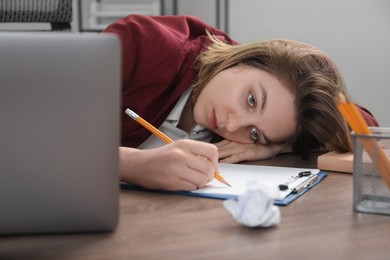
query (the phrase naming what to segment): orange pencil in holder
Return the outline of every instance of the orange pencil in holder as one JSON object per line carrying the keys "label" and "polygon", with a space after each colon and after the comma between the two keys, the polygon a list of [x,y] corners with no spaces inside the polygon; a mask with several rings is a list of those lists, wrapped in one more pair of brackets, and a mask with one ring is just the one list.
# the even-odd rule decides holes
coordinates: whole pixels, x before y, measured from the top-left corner
{"label": "orange pencil in holder", "polygon": [[[339,95],[339,100],[338,109],[343,116],[346,120],[348,124],[354,132],[358,135],[370,135],[371,131],[361,114],[353,102],[349,101],[344,95]],[[378,170],[382,178],[388,187],[390,189],[390,161],[378,143],[375,139],[370,139],[360,138],[360,140],[364,146],[367,152],[372,159],[375,163]]]}

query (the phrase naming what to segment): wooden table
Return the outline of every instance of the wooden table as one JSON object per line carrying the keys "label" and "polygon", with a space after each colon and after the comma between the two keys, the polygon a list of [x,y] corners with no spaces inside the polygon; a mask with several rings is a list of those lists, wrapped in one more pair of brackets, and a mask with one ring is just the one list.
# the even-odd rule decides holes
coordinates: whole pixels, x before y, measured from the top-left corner
{"label": "wooden table", "polygon": [[[36,259],[193,259],[289,259],[386,259],[390,259],[390,216],[359,213],[352,211],[352,175],[340,173],[329,173],[327,177],[314,188],[288,206],[280,207],[282,219],[280,225],[263,229],[255,229],[247,228],[237,223],[224,208],[220,200],[124,190],[120,193],[120,216],[118,228],[113,233],[99,233],[56,235],[11,236],[0,237],[0,259],[17,258]],[[303,161],[298,157],[291,155],[281,155],[276,158],[255,163],[255,164],[300,167],[316,167],[316,155],[309,161]]]}

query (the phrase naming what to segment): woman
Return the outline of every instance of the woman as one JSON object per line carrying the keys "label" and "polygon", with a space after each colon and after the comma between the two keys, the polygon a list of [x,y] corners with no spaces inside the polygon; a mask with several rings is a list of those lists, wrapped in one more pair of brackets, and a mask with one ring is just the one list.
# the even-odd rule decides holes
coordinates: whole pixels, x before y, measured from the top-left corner
{"label": "woman", "polygon": [[[190,138],[164,146],[147,130],[133,121],[123,113],[122,124],[122,145],[120,149],[121,179],[127,182],[151,189],[180,190],[192,190],[203,186],[213,178],[213,174],[218,168],[218,160],[233,163],[246,160],[256,160],[273,157],[280,153],[294,151],[306,158],[313,149],[330,149],[344,152],[352,150],[348,127],[336,107],[336,95],[345,92],[343,80],[336,66],[323,52],[308,44],[285,40],[275,40],[244,44],[238,44],[223,32],[204,23],[195,17],[175,16],[148,17],[139,15],[130,15],[108,26],[105,31],[118,35],[122,43],[123,68],[122,75],[122,110],[131,109],[174,139]],[[371,126],[378,124],[369,112],[361,108],[363,115]],[[211,144],[219,137],[225,140]]]}

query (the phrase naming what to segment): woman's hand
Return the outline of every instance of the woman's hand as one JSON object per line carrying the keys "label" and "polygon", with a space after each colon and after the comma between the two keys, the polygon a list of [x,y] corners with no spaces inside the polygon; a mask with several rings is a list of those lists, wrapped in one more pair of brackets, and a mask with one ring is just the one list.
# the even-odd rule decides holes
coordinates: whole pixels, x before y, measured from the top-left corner
{"label": "woman's hand", "polygon": [[287,152],[291,150],[290,146],[286,144],[269,144],[265,145],[259,144],[245,144],[233,142],[226,139],[222,141],[214,144],[218,147],[219,155],[219,162],[224,163],[237,163],[243,161],[250,161],[266,159],[275,157],[278,154],[282,152]]}
{"label": "woman's hand", "polygon": [[188,140],[181,140],[168,144],[158,148],[146,150],[142,150],[124,147],[119,147],[120,161],[120,170],[121,180],[139,186],[150,189],[173,190],[194,190],[205,185],[207,183],[212,180],[214,176],[214,172],[218,170],[218,150],[215,145],[198,141]]}

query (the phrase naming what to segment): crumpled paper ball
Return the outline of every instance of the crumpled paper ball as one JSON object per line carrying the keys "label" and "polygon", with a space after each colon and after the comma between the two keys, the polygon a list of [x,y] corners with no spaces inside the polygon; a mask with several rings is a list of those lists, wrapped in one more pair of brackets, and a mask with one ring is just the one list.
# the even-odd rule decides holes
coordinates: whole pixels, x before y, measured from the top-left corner
{"label": "crumpled paper ball", "polygon": [[280,211],[278,207],[274,205],[274,198],[278,197],[278,189],[270,186],[259,184],[256,181],[247,183],[248,188],[246,192],[238,197],[238,200],[226,200],[222,202],[224,206],[231,214],[236,221],[248,227],[269,227],[280,223],[281,217]]}

